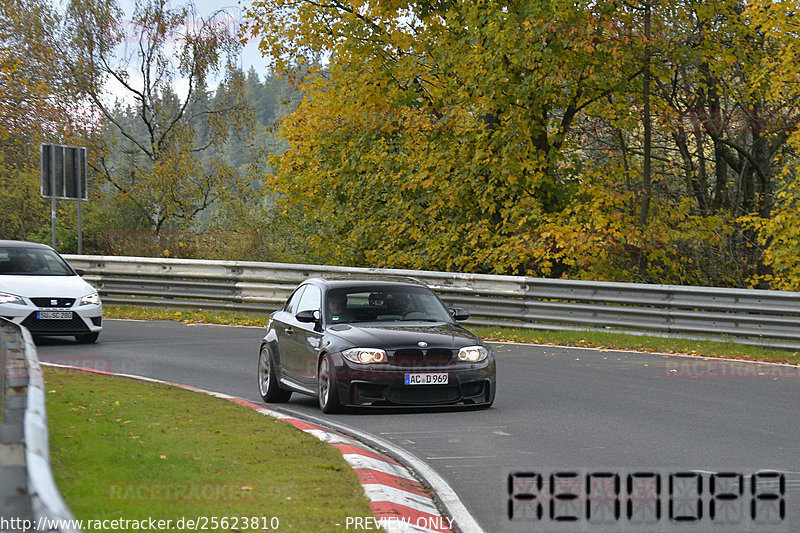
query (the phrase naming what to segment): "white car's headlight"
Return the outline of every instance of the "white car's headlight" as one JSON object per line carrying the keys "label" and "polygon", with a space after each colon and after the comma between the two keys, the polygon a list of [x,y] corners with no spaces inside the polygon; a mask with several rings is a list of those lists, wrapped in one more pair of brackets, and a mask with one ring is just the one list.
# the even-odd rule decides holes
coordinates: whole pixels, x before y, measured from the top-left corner
{"label": "white car's headlight", "polygon": [[383,363],[387,361],[387,356],[385,351],[381,349],[369,348],[351,348],[342,352],[342,355],[348,360],[353,362],[362,364]]}
{"label": "white car's headlight", "polygon": [[470,346],[459,349],[458,358],[461,361],[476,362],[484,360],[489,356],[489,350],[483,346]]}
{"label": "white car's headlight", "polygon": [[98,292],[93,293],[83,297],[80,301],[80,305],[91,305],[89,304],[99,305],[101,301]]}
{"label": "white car's headlight", "polygon": [[26,305],[23,299],[16,295],[8,293],[0,292],[0,304],[9,304]]}

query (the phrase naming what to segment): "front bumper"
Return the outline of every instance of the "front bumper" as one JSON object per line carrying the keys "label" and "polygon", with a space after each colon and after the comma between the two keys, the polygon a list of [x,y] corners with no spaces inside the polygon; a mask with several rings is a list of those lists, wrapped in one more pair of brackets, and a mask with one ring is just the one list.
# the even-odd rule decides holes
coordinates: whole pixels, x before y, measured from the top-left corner
{"label": "front bumper", "polygon": [[[80,335],[98,332],[102,330],[102,305],[93,304],[81,306],[74,306],[67,308],[45,308],[32,305],[21,305],[9,304],[0,306],[0,316],[27,328],[32,335],[53,336],[69,336]],[[71,312],[71,319],[43,319],[39,318],[38,312]]]}
{"label": "front bumper", "polygon": [[[405,366],[377,365],[359,365],[339,357],[335,362],[340,403],[350,406],[438,406],[459,404],[479,406],[487,406],[492,404],[495,396],[496,374],[496,366],[493,356],[481,363],[469,363],[461,362],[439,367],[410,368]],[[405,373],[448,373],[448,381],[447,385],[405,385]]]}

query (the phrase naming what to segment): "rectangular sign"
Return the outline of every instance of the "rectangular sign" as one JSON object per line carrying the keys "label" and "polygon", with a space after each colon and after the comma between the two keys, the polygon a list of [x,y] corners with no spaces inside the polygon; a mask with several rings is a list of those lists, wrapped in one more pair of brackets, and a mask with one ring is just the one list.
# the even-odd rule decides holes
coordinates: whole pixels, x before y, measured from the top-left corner
{"label": "rectangular sign", "polygon": [[41,144],[41,179],[40,188],[42,197],[49,198],[78,200],[76,199],[87,200],[86,165],[86,148],[53,144]]}

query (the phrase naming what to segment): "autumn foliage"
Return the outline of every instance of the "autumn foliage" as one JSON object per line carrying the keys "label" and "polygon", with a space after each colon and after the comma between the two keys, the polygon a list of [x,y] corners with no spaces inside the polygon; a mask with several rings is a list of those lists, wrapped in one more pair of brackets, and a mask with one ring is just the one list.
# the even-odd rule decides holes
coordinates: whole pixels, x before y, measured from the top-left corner
{"label": "autumn foliage", "polygon": [[[796,256],[797,237],[784,230],[779,245],[773,234],[794,194],[796,146],[789,141],[797,127],[795,2],[573,2],[390,1],[334,0],[328,2],[257,0],[250,10],[250,36],[260,40],[263,52],[274,59],[275,68],[290,75],[298,65],[319,64],[315,74],[303,78],[306,99],[281,130],[291,148],[274,162],[278,170],[269,178],[285,214],[297,216],[317,262],[667,283],[745,286],[778,280]],[[797,227],[793,209],[787,210],[788,227]],[[800,287],[798,274],[781,288]]]}
{"label": "autumn foliage", "polygon": [[[798,1],[740,0],[536,1],[425,0],[255,0],[244,14],[250,20],[238,39],[257,41],[282,81],[268,90],[292,112],[281,120],[270,105],[268,124],[259,121],[250,104],[264,97],[257,74],[237,70],[238,43],[226,29],[224,12],[200,17],[191,4],[173,6],[165,0],[137,1],[126,32],[116,0],[72,1],[61,14],[43,0],[9,0],[0,7],[0,235],[20,238],[47,233],[47,206],[38,196],[38,145],[43,141],[90,145],[92,193],[86,221],[98,249],[107,236],[147,233],[159,250],[166,235],[246,235],[247,251],[234,258],[607,280],[800,290],[800,187],[797,183],[800,113]],[[115,82],[129,97],[117,102],[107,91]],[[169,254],[190,248],[180,238]]]}

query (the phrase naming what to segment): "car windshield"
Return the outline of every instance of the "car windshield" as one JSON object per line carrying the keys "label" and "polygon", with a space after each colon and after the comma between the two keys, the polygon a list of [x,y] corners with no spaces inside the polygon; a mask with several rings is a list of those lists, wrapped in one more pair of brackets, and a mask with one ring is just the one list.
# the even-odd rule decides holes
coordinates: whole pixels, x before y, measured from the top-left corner
{"label": "car windshield", "polygon": [[410,286],[391,286],[386,288],[355,287],[343,289],[330,289],[326,295],[326,318],[328,323],[341,323],[403,321],[449,322],[452,320],[447,310],[433,292],[424,287]]}
{"label": "car windshield", "polygon": [[73,271],[60,256],[51,250],[46,248],[8,247],[0,247],[0,275],[50,276],[71,276],[75,275]]}

